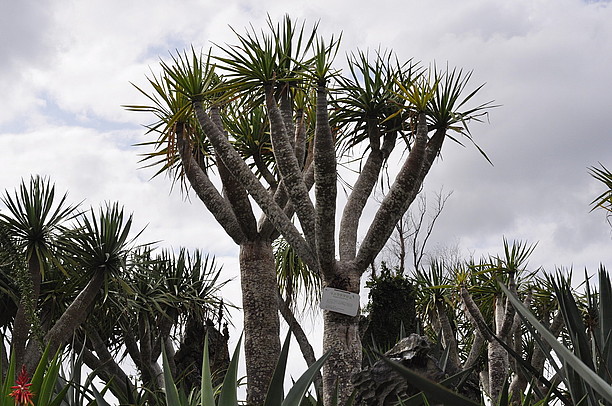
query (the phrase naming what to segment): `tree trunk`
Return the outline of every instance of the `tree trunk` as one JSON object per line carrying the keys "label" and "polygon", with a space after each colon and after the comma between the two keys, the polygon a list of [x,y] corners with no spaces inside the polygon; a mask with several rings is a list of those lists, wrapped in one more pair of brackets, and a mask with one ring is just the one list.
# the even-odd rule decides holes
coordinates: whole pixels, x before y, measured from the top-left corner
{"label": "tree trunk", "polygon": [[[98,293],[103,285],[105,274],[105,269],[95,271],[88,283],[72,302],[45,336],[45,342],[49,347],[49,353],[54,354],[65,344],[75,331],[86,319]],[[40,359],[40,353],[36,351],[30,351],[25,360],[26,366],[34,370]]]}
{"label": "tree trunk", "polygon": [[[35,309],[40,294],[41,276],[40,270],[41,266],[37,256],[36,252],[32,252],[28,261],[28,270],[31,281],[31,297],[21,297],[14,321],[14,327],[12,333],[12,342],[15,355],[16,365],[19,366],[25,363],[26,351],[26,347],[28,343],[28,339],[32,325],[30,317],[33,315],[27,313]],[[29,294],[24,289],[21,294]],[[27,310],[31,304],[34,308]],[[29,373],[33,373],[33,370],[29,370]],[[34,337],[36,340],[40,337]]]}
{"label": "tree trunk", "polygon": [[259,240],[245,242],[240,245],[240,268],[244,319],[245,345],[245,355],[248,379],[247,386],[247,404],[252,405],[261,405],[264,401],[272,375],[277,363],[281,347],[279,333],[279,325],[276,272],[271,241]]}
{"label": "tree trunk", "polygon": [[[324,311],[324,324],[323,351],[331,353],[324,367],[323,374],[323,399],[326,406],[336,404],[333,400],[337,392],[339,406],[345,404],[353,389],[352,379],[353,375],[361,370],[362,354],[362,348],[359,333],[359,313],[354,317],[330,311]],[[334,280],[326,280],[326,286],[359,294],[360,286],[360,274],[350,266],[339,262],[337,276]]]}
{"label": "tree trunk", "polygon": [[503,387],[508,378],[508,353],[496,339],[488,343],[488,362],[489,378],[488,376],[491,401],[496,404]]}

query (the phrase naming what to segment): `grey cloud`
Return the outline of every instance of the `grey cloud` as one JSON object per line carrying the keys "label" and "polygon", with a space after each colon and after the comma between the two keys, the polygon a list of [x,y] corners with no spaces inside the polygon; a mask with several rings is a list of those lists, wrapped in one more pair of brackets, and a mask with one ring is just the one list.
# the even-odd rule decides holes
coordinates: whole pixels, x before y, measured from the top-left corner
{"label": "grey cloud", "polygon": [[32,65],[44,60],[50,56],[54,50],[53,45],[48,36],[48,31],[52,21],[52,11],[50,2],[41,2],[33,0],[24,0],[22,1],[9,1],[3,2],[0,17],[0,53],[2,57],[0,61],[0,71],[6,72],[16,68],[20,65]]}

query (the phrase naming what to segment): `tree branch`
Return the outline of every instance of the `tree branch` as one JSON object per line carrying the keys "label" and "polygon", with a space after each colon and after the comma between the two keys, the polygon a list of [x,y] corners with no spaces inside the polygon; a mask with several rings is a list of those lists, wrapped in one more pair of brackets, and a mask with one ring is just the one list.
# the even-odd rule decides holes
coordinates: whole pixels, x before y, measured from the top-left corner
{"label": "tree branch", "polygon": [[295,154],[296,158],[302,169],[303,169],[305,163],[306,147],[306,134],[305,115],[303,110],[298,110],[296,114],[295,143]]}
{"label": "tree branch", "polygon": [[[74,332],[86,319],[89,314],[89,311],[103,285],[105,274],[105,269],[103,268],[95,271],[88,283],[67,308],[45,336],[45,342],[48,343],[49,353],[54,354],[64,345]],[[41,355],[30,352],[27,356],[26,361],[26,365],[33,368],[37,365]]]}
{"label": "tree branch", "polygon": [[425,175],[429,168],[425,166],[428,157],[427,126],[425,113],[419,113],[415,142],[408,156],[389,191],[383,200],[375,216],[363,241],[356,258],[357,267],[361,272],[365,271],[366,267],[374,260],[392,233],[395,225],[404,214],[418,193]]}
{"label": "tree branch", "polygon": [[98,357],[91,353],[87,347],[83,348],[84,354],[84,359],[89,367],[94,371],[102,371],[107,374],[105,382],[110,383],[111,378],[114,384],[110,386],[112,392],[113,385],[117,386],[119,390],[126,394],[133,391],[133,388],[130,381],[125,373],[115,361],[104,342],[95,329],[88,333],[89,340]]}
{"label": "tree branch", "polygon": [[474,339],[467,358],[462,368],[464,371],[472,367],[478,360],[482,351],[482,349],[485,343],[485,339],[477,327],[474,332]]}
{"label": "tree branch", "polygon": [[177,143],[185,175],[193,189],[209,211],[237,245],[247,239],[230,204],[224,199],[210,180],[206,173],[202,170],[193,157],[188,143],[183,137],[182,132],[177,135]]}
{"label": "tree branch", "polygon": [[[216,161],[217,167],[223,186],[223,192],[230,204],[240,226],[244,234],[251,240],[255,238],[257,233],[257,223],[246,191],[234,177],[220,158],[216,155]],[[211,107],[211,117],[221,132],[225,133],[223,129],[218,107]]]}
{"label": "tree branch", "polygon": [[198,120],[212,144],[216,152],[221,158],[226,166],[233,169],[234,175],[250,194],[273,224],[284,236],[287,240],[296,250],[303,261],[307,263],[313,269],[317,269],[317,263],[313,252],[310,247],[290,220],[251,171],[239,154],[235,151],[230,143],[218,129],[204,110],[202,104],[198,102],[195,105],[195,111]]}
{"label": "tree branch", "polygon": [[[287,136],[295,133],[295,125],[293,121],[293,102],[291,96],[291,92],[290,87],[288,83],[281,84],[282,88],[280,94],[280,109],[285,127],[285,132]],[[293,149],[295,146],[294,139],[288,137],[288,141]]]}
{"label": "tree branch", "polygon": [[319,85],[317,91],[316,114],[316,123],[314,147],[314,165],[316,208],[316,240],[318,257],[323,272],[331,270],[335,261],[335,222],[337,187],[337,178],[335,148],[335,143],[329,123],[329,118],[327,108],[327,93],[324,85]]}
{"label": "tree branch", "polygon": [[481,334],[486,341],[491,342],[493,339],[491,332],[486,323],[483,316],[468,290],[465,285],[461,285],[460,290],[460,294],[463,302],[467,311],[467,315],[474,328]]}
{"label": "tree branch", "polygon": [[277,167],[280,173],[288,195],[293,204],[296,213],[307,241],[311,248],[315,248],[315,210],[309,195],[308,190],[304,182],[300,166],[295,155],[294,147],[291,142],[287,134],[287,130],[283,116],[277,104],[273,94],[273,88],[271,84],[265,86],[266,94],[266,104],[268,111],[268,115],[270,122],[270,135]]}
{"label": "tree branch", "polygon": [[378,179],[383,163],[383,156],[380,150],[371,150],[349,196],[345,206],[340,224],[339,239],[339,252],[341,261],[349,261],[354,259],[356,255],[357,238],[359,222],[365,206]]}
{"label": "tree branch", "polygon": [[[376,184],[382,168],[386,152],[381,151],[379,147],[380,141],[380,130],[377,122],[371,121],[368,124],[368,134],[370,141],[370,152],[351,191],[344,209],[340,225],[339,248],[340,260],[354,260],[356,255],[357,237],[359,222],[364,208]],[[386,136],[383,145],[386,151],[390,153],[395,143],[395,138]]]}

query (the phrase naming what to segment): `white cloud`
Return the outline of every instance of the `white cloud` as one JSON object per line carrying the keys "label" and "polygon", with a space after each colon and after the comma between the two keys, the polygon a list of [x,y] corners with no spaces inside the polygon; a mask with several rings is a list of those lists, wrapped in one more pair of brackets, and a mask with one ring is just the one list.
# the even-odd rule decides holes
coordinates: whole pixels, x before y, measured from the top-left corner
{"label": "white cloud", "polygon": [[[105,201],[121,201],[134,216],[138,227],[148,226],[142,239],[163,241],[162,246],[199,248],[221,258],[229,275],[236,275],[237,248],[195,197],[187,203],[165,178],[148,179],[154,171],[137,169],[140,150],[129,146],[145,139],[141,125],[151,118],[123,110],[121,104],[137,104],[144,100],[129,82],[145,87],[149,67],[156,69],[159,58],[192,45],[207,50],[212,41],[222,44],[233,39],[229,24],[241,33],[251,22],[256,29],[264,26],[268,12],[275,21],[287,13],[310,24],[318,20],[323,34],[343,33],[343,52],[360,49],[393,48],[400,57],[474,70],[473,86],[486,82],[480,101],[496,100],[501,106],[490,113],[490,123],[472,125],[473,137],[494,161],[491,167],[469,143],[465,149],[449,142],[426,182],[426,189],[455,191],[436,227],[432,248],[459,244],[464,252],[480,255],[501,253],[503,237],[539,244],[530,263],[535,267],[573,266],[578,271],[587,265],[592,272],[600,261],[612,267],[610,229],[601,212],[589,213],[589,203],[601,190],[586,169],[600,161],[611,168],[612,135],[609,128],[612,56],[608,49],[612,39],[612,7],[609,2],[586,3],[577,0],[457,1],[314,1],[296,3],[267,0],[260,2],[231,0],[222,4],[198,1],[99,1],[77,2],[23,0],[6,4],[0,16],[0,126],[0,189],[16,187],[22,177],[37,173],[50,176],[60,190],[69,190],[73,199],[95,206]],[[238,284],[229,285],[229,295],[237,298]]]}

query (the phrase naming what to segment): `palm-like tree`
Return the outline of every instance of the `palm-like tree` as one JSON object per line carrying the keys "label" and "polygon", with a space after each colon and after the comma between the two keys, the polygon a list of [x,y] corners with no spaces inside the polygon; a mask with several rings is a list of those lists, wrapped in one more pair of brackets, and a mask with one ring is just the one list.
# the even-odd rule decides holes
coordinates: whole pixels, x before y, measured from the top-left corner
{"label": "palm-like tree", "polygon": [[[43,345],[48,345],[51,352],[55,352],[62,347],[86,318],[104,282],[109,275],[117,274],[124,265],[131,240],[130,234],[131,216],[125,220],[123,211],[117,204],[109,205],[95,214],[93,210],[83,213],[77,212],[78,205],[69,205],[66,194],[56,200],[55,187],[49,180],[34,176],[27,185],[24,181],[13,195],[6,191],[2,199],[9,212],[0,214],[0,221],[6,237],[3,249],[4,255],[13,255],[6,272],[16,278],[19,294],[19,304],[13,321],[12,342],[17,362],[31,369],[37,365]],[[59,286],[70,286],[74,289],[62,298],[65,307],[58,309],[48,297],[41,297],[41,288],[48,283]],[[67,281],[57,283],[59,274]],[[53,290],[54,295],[60,294],[61,290]]]}
{"label": "palm-like tree", "polygon": [[[164,348],[171,365],[174,366],[174,355],[180,338],[188,333],[186,327],[190,319],[203,326],[210,320],[220,323],[216,329],[221,330],[221,323],[226,320],[225,312],[226,306],[217,294],[224,283],[219,282],[220,267],[216,265],[214,259],[204,256],[198,251],[191,253],[181,248],[177,254],[164,250],[157,252],[147,246],[130,252],[127,266],[120,274],[108,281],[106,300],[98,302],[78,339],[75,351],[83,351],[85,364],[97,372],[100,378],[111,385],[111,391],[123,402],[129,402],[129,398],[135,390],[133,384],[126,378],[117,361],[128,355],[139,372],[143,393],[156,394],[163,388],[162,372],[158,361]],[[203,344],[203,337],[183,337],[188,344],[196,347]],[[178,377],[188,373],[187,369],[177,369],[173,367],[173,376]]]}
{"label": "palm-like tree", "polygon": [[49,180],[38,176],[31,177],[29,183],[23,182],[13,195],[7,191],[2,197],[2,203],[7,207],[8,213],[0,213],[0,220],[14,250],[15,256],[11,264],[12,277],[19,282],[19,303],[13,324],[12,337],[17,364],[22,364],[29,339],[42,340],[40,325],[36,312],[41,286],[45,272],[52,266],[61,266],[61,260],[57,257],[60,252],[58,245],[66,231],[66,221],[75,215],[77,206],[66,204],[67,194],[57,199],[54,186]]}
{"label": "palm-like tree", "polygon": [[[280,173],[289,167],[302,173],[305,167],[309,127],[308,117],[303,110],[299,112],[302,79],[297,76],[303,62],[303,53],[310,46],[312,34],[305,35],[304,27],[297,30],[287,18],[281,26],[270,25],[272,35],[261,38],[256,32],[238,37],[241,44],[224,48],[226,55],[216,60],[225,64],[225,71],[216,70],[208,57],[200,57],[192,50],[191,56],[183,55],[176,57],[173,65],[162,64],[163,76],[149,80],[155,92],[147,95],[154,105],[148,106],[127,106],[133,110],[154,112],[160,120],[150,128],[160,134],[154,145],[157,150],[146,157],[151,160],[164,156],[161,170],[172,170],[177,180],[186,181],[229,235],[240,248],[240,261],[245,321],[245,355],[249,379],[248,402],[258,403],[263,401],[280,349],[276,274],[273,254],[272,243],[279,234],[279,222],[292,231],[287,238],[304,247],[303,239],[289,219],[294,211],[303,219],[306,208],[289,204],[289,194],[296,189],[285,180],[281,183]],[[266,204],[272,211],[257,221],[248,196],[249,192],[261,204]],[[290,151],[288,159],[280,163],[272,157],[272,148]],[[222,192],[215,189],[209,164],[214,164],[222,184]],[[301,175],[293,180],[303,198],[309,193]],[[295,107],[301,119],[293,124]],[[282,138],[276,137],[278,128],[282,128]],[[281,108],[274,107],[278,98]],[[314,230],[314,222],[307,230]]]}
{"label": "palm-like tree", "polygon": [[[0,217],[0,300],[6,304],[1,323],[4,339],[8,330],[15,353],[21,351],[20,363],[32,369],[38,362],[43,344],[53,353],[67,347],[81,355],[85,363],[108,384],[115,395],[127,404],[136,388],[119,365],[119,360],[128,354],[141,372],[144,387],[153,394],[161,388],[160,369],[157,362],[164,346],[169,357],[174,353],[175,338],[183,334],[188,318],[204,324],[207,319],[225,321],[225,306],[218,295],[220,270],[213,259],[196,252],[190,253],[183,249],[176,254],[166,251],[156,252],[148,245],[134,246],[139,233],[132,233],[132,215],[126,215],[117,202],[82,212],[67,203],[66,194],[58,201],[54,200],[55,188],[47,179],[33,177],[29,183],[23,183],[15,194],[5,193],[3,201],[9,210]],[[1,355],[6,358],[4,342]],[[26,339],[19,338],[21,328]]]}
{"label": "palm-like tree", "polygon": [[[237,44],[220,46],[223,55],[202,57],[193,52],[175,57],[172,64],[162,63],[162,76],[150,80],[153,90],[148,96],[153,106],[128,106],[131,110],[154,112],[159,121],[150,128],[160,133],[151,156],[159,158],[163,150],[171,154],[160,164],[165,171],[180,161],[180,169],[172,173],[186,180],[228,234],[241,248],[241,275],[245,320],[245,351],[249,386],[247,400],[253,403],[262,403],[280,348],[276,300],[277,290],[271,244],[280,232],[310,270],[321,277],[324,285],[358,293],[360,278],[382,248],[399,220],[415,198],[427,173],[440,152],[447,133],[456,133],[471,140],[467,127],[468,121],[477,119],[490,105],[467,106],[479,89],[466,93],[470,74],[455,70],[439,71],[433,67],[428,77],[411,62],[401,63],[386,53],[378,53],[373,63],[363,52],[349,58],[352,74],[343,79],[332,65],[340,43],[336,37],[326,40],[318,37],[315,26],[312,30],[296,27],[287,16],[280,25],[269,22],[269,30],[260,32],[252,30],[237,35]],[[325,402],[329,404],[337,383],[342,400],[351,392],[350,376],[360,368],[361,349],[357,331],[357,318],[326,311],[324,317],[325,330],[324,347],[331,352],[324,374]],[[361,244],[357,244],[357,232],[366,204],[376,185],[384,165],[400,138],[408,152],[396,178],[382,202]],[[364,162],[344,208],[336,242],[337,182],[337,145],[365,150]],[[270,144],[260,142],[256,149],[244,148],[244,143],[269,132]],[[227,124],[236,120],[235,113],[258,120],[251,126]],[[207,163],[214,164],[224,192],[215,189]],[[257,223],[249,199],[257,203],[264,215]],[[257,133],[239,135],[237,129],[255,128]],[[314,181],[315,198],[311,200],[310,191]],[[293,214],[299,222],[299,229],[292,220]],[[264,110],[267,124],[261,125]],[[262,159],[260,152],[267,153],[267,161]],[[203,162],[199,156],[211,157]]]}
{"label": "palm-like tree", "polygon": [[125,267],[133,238],[130,234],[132,221],[132,216],[124,217],[123,209],[116,203],[100,208],[97,214],[92,210],[76,219],[76,233],[70,236],[67,243],[63,244],[62,248],[67,252],[87,276],[87,283],[45,335],[45,341],[49,346],[50,350],[54,353],[66,343],[75,331],[86,319],[96,299],[104,284],[110,277],[118,275]]}

